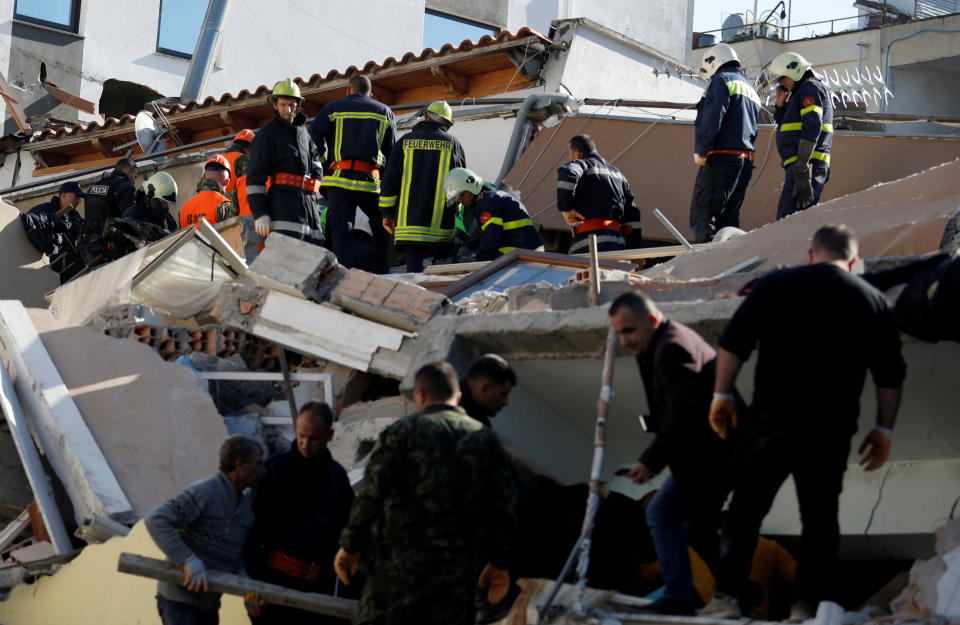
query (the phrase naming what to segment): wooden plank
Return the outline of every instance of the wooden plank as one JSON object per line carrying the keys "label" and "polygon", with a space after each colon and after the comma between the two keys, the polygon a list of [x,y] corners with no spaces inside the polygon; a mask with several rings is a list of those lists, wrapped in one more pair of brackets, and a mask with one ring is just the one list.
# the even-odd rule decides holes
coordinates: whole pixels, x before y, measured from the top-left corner
{"label": "wooden plank", "polygon": [[11,115],[14,119],[21,131],[28,130],[28,126],[25,114],[19,102],[2,72],[0,72],[0,93]]}
{"label": "wooden plank", "polygon": [[5,551],[30,524],[30,516],[28,508],[24,510],[0,532],[0,552]]}
{"label": "wooden plank", "polygon": [[202,217],[197,227],[200,233],[223,257],[227,265],[239,276],[243,276],[248,272],[248,268],[244,258],[232,248],[209,222]]}
{"label": "wooden plank", "polygon": [[449,95],[450,94],[461,97],[467,94],[469,90],[469,77],[448,68],[444,68],[442,65],[438,64],[430,68],[431,73]]}
{"label": "wooden plank", "polygon": [[92,115],[96,115],[96,104],[63,90],[45,81],[42,85],[52,97],[58,101],[70,107],[87,113]]}
{"label": "wooden plank", "polygon": [[[207,579],[210,591],[241,596],[256,592],[267,603],[297,608],[315,613],[351,620],[359,604],[358,600],[339,598],[317,593],[308,593],[224,572],[207,569]],[[121,553],[118,562],[118,571],[177,584],[183,584],[184,572],[175,563],[128,553]]]}
{"label": "wooden plank", "polygon": [[[281,373],[277,372],[243,371],[201,371],[197,373],[198,378],[205,380],[255,381],[282,381],[283,377]],[[292,381],[319,382],[330,383],[332,380],[332,374],[328,373],[291,373],[291,377]]]}
{"label": "wooden plank", "polygon": [[[599,252],[600,259],[605,260],[628,261],[677,256],[688,251],[685,246],[680,245],[658,246],[657,247]],[[695,251],[709,244],[693,244],[694,250]],[[589,254],[577,254],[574,256],[587,257]]]}
{"label": "wooden plank", "polygon": [[136,521],[136,515],[56,368],[21,302],[16,300],[0,301],[0,352],[8,365],[16,394],[32,417],[34,427],[47,458],[62,482],[72,502],[77,523],[98,513],[122,523]]}
{"label": "wooden plank", "polygon": [[[35,498],[35,502],[41,513],[45,526],[53,544],[58,553],[65,553],[73,549],[57,506],[50,481],[46,475],[23,411],[18,399],[12,382],[4,363],[0,363],[0,407],[6,419],[19,456]],[[26,516],[26,523],[30,524],[30,512],[28,507],[18,518]],[[2,549],[10,545],[5,544]]]}

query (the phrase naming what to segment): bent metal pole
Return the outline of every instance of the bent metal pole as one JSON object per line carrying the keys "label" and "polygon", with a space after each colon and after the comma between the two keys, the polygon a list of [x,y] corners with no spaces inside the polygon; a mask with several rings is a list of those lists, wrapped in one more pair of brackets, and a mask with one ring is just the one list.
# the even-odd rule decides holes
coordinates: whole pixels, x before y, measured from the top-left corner
{"label": "bent metal pole", "polygon": [[616,332],[610,327],[607,335],[602,376],[602,384],[598,400],[598,408],[595,432],[594,451],[589,486],[589,492],[584,519],[580,536],[570,554],[545,603],[539,610],[541,623],[548,619],[547,611],[559,591],[575,560],[579,560],[577,567],[577,578],[576,611],[582,615],[584,611],[580,601],[586,582],[586,575],[589,563],[589,552],[594,521],[599,507],[604,485],[602,479],[605,452],[606,430],[606,418],[613,393],[611,387],[617,343]]}

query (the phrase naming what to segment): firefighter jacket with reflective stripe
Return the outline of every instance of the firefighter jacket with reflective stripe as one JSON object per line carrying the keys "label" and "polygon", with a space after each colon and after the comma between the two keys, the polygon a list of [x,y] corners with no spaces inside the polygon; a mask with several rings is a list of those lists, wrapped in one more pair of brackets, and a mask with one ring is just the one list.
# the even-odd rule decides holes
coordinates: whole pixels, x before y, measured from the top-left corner
{"label": "firefighter jacket with reflective stripe", "polygon": [[90,186],[84,199],[84,207],[85,219],[83,231],[85,237],[101,236],[106,219],[121,217],[126,210],[135,203],[136,187],[125,174],[115,169]]}
{"label": "firefighter jacket with reflective stripe", "polygon": [[[328,103],[314,119],[308,131],[322,154],[326,153],[326,165],[343,161],[358,160],[382,169],[386,163],[397,140],[394,125],[394,116],[390,108],[367,95],[354,94]],[[323,182],[323,186],[376,193],[380,192],[380,180],[369,173],[346,168],[329,171]]]}
{"label": "firefighter jacket with reflective stripe", "polygon": [[535,249],[543,244],[525,206],[511,195],[502,191],[484,189],[479,195],[474,208],[474,213],[482,231],[479,239],[477,259],[482,260],[490,260],[517,248],[526,249]]}
{"label": "firefighter jacket with reflective stripe", "polygon": [[293,186],[272,183],[267,190],[267,181],[270,176],[282,173],[311,177],[319,181],[323,176],[319,153],[305,126],[306,116],[299,111],[291,124],[274,112],[274,118],[257,132],[250,149],[246,183],[246,194],[251,213],[255,219],[266,214],[272,219],[274,230],[298,233],[315,238],[321,238],[316,194]]}
{"label": "firefighter jacket with reflective stripe", "polygon": [[558,169],[557,196],[557,207],[562,212],[575,210],[586,219],[611,219],[620,222],[629,246],[633,239],[639,239],[641,232],[641,216],[628,182],[624,175],[595,151],[583,157],[570,162]]}
{"label": "firefighter jacket with reflective stripe", "polygon": [[230,168],[230,178],[225,188],[225,194],[230,195],[236,187],[237,180],[246,173],[247,163],[248,157],[243,151],[236,150],[224,153],[223,155],[228,161]]}
{"label": "firefighter jacket with reflective stripe", "polygon": [[383,216],[396,222],[394,234],[395,243],[447,243],[454,237],[456,210],[445,210],[445,195],[442,182],[449,169],[466,166],[464,152],[460,143],[440,125],[431,121],[421,121],[395,145],[383,177],[379,204]]}
{"label": "firefighter jacket with reflective stripe", "polygon": [[800,139],[816,142],[816,146],[810,164],[822,163],[829,166],[833,132],[833,119],[834,109],[831,97],[820,81],[811,74],[795,84],[793,91],[785,105],[776,109],[774,116],[778,124],[776,136],[777,147],[784,168],[796,161]]}
{"label": "firefighter jacket with reflective stripe", "polygon": [[713,76],[698,105],[695,126],[695,153],[705,156],[711,151],[720,149],[753,151],[756,137],[758,132],[757,119],[761,106],[760,98],[755,90],[736,66],[716,72]]}
{"label": "firefighter jacket with reflective stripe", "polygon": [[217,181],[202,178],[197,187],[197,195],[185,202],[180,210],[180,227],[185,228],[197,225],[203,216],[211,225],[235,215],[229,198],[224,193],[224,189]]}

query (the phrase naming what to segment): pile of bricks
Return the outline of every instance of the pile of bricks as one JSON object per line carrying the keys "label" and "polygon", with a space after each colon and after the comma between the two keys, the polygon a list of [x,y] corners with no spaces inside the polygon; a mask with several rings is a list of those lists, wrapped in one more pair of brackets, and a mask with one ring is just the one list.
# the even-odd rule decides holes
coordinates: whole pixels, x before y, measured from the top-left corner
{"label": "pile of bricks", "polygon": [[436,315],[455,313],[460,309],[445,296],[428,290],[415,284],[394,280],[356,269],[350,269],[332,292],[330,301],[359,316],[409,331],[416,331]]}

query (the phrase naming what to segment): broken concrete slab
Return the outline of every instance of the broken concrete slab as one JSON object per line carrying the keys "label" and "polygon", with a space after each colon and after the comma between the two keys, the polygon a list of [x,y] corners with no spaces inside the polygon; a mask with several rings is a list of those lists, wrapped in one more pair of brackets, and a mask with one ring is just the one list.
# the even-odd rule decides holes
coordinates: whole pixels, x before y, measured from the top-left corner
{"label": "broken concrete slab", "polygon": [[412,283],[381,276],[357,269],[350,269],[344,278],[333,290],[330,296],[331,302],[361,317],[408,331],[416,331],[436,315],[459,313],[459,308],[445,296]]}
{"label": "broken concrete slab", "polygon": [[186,367],[164,361],[150,348],[132,341],[115,340],[92,329],[62,324],[45,311],[31,309],[29,314],[72,399],[132,506],[134,518],[141,518],[155,506],[191,483],[216,471],[219,446],[227,435],[226,428],[209,395],[198,386],[194,372]]}
{"label": "broken concrete slab", "polygon": [[278,291],[272,291],[239,283],[225,284],[215,303],[211,314],[222,323],[236,327],[299,353],[331,361],[362,371],[369,370],[374,355],[380,348],[397,352],[409,334],[400,330],[350,315],[330,306],[316,304]]}
{"label": "broken concrete slab", "polygon": [[324,248],[278,233],[272,233],[265,239],[264,248],[250,266],[251,276],[258,286],[281,291],[298,297],[323,301],[331,288],[341,280],[347,270],[338,264],[334,254]]}

